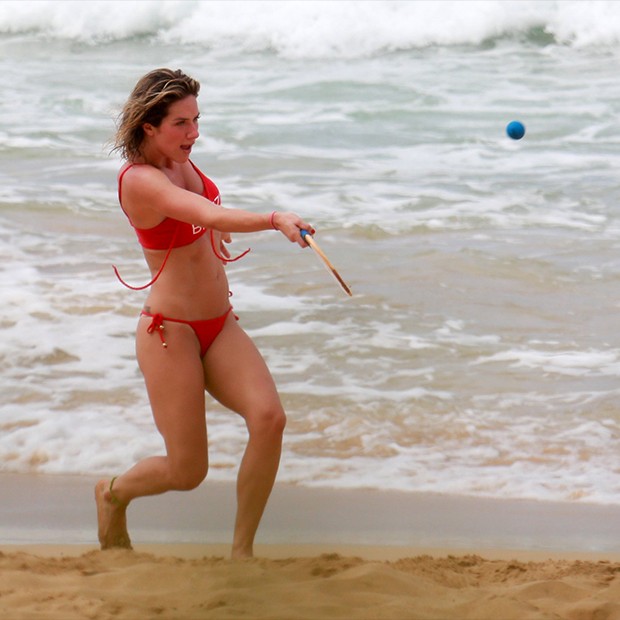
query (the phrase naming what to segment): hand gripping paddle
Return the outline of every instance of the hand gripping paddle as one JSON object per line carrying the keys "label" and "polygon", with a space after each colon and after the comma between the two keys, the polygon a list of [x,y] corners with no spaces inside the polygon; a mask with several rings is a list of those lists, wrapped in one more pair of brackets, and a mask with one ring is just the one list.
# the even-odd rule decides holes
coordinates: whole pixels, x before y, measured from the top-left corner
{"label": "hand gripping paddle", "polygon": [[300,233],[302,238],[314,251],[320,258],[328,270],[334,277],[344,291],[348,296],[352,296],[352,292],[334,267],[308,231],[301,228]]}

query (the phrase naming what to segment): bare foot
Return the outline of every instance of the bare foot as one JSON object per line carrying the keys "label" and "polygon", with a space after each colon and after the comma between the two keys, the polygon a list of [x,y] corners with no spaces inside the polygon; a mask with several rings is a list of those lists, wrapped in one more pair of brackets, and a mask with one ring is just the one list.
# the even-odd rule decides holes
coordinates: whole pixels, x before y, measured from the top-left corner
{"label": "bare foot", "polygon": [[126,518],[126,511],[127,505],[115,504],[112,501],[108,489],[110,481],[102,480],[97,483],[95,490],[95,498],[97,507],[98,529],[98,537],[102,550],[114,548],[119,548],[132,549],[130,538],[127,531]]}

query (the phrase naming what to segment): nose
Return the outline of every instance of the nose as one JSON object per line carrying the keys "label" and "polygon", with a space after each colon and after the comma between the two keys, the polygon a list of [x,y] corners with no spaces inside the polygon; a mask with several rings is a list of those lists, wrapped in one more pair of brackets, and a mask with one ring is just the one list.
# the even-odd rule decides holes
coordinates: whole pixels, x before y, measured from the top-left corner
{"label": "nose", "polygon": [[194,122],[191,127],[188,133],[188,138],[195,140],[199,137],[199,133],[198,122]]}

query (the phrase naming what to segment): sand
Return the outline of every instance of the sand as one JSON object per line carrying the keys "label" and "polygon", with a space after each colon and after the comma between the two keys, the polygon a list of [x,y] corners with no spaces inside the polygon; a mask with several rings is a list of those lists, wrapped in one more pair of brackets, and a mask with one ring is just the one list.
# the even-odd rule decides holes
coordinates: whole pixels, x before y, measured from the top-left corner
{"label": "sand", "polygon": [[228,559],[234,499],[233,485],[208,482],[192,493],[172,494],[135,503],[128,512],[135,551],[98,551],[96,543],[95,511],[91,496],[94,479],[79,477],[0,475],[3,501],[0,510],[0,619],[5,620],[139,619],[262,618],[290,620],[301,619],[517,619],[620,620],[620,545],[616,540],[620,508],[573,503],[521,502],[388,492],[303,489],[278,485],[259,533],[255,559],[235,562]]}

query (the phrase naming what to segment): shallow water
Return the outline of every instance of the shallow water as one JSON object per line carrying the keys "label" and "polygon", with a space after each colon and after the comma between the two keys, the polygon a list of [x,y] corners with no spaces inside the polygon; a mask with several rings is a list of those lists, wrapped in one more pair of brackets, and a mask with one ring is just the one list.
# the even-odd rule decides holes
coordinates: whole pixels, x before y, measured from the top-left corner
{"label": "shallow water", "polygon": [[[0,4],[0,77],[5,95],[0,102],[0,285],[3,296],[0,395],[0,470],[83,473],[116,472],[160,448],[134,357],[133,332],[143,296],[123,289],[113,276],[112,263],[132,282],[146,281],[142,256],[116,200],[115,175],[120,162],[108,151],[116,113],[138,77],[155,66],[182,67],[201,81],[201,139],[192,159],[219,185],[225,206],[261,211],[293,209],[315,224],[317,240],[355,293],[349,300],[314,256],[267,232],[236,239],[235,249],[253,248],[250,256],[228,268],[235,310],[266,356],[290,415],[280,479],[304,485],[387,488],[493,496],[619,503],[620,497],[618,380],[620,372],[620,342],[616,329],[619,292],[619,112],[617,4],[580,2],[392,3],[121,3],[109,3],[18,3]],[[233,479],[246,436],[242,421],[209,402],[211,477]],[[517,117],[528,130],[520,142],[506,137],[505,125]],[[70,9],[75,25],[62,19]]]}

